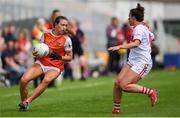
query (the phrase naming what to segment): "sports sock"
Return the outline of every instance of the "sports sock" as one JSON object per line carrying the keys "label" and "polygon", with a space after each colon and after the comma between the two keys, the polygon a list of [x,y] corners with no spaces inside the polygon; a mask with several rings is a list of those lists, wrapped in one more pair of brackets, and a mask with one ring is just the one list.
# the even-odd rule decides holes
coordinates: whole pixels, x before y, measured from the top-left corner
{"label": "sports sock", "polygon": [[149,88],[143,87],[142,92],[144,94],[146,94],[150,96],[152,93],[153,91],[154,90]]}
{"label": "sports sock", "polygon": [[114,110],[120,110],[120,103],[118,102],[114,102]]}

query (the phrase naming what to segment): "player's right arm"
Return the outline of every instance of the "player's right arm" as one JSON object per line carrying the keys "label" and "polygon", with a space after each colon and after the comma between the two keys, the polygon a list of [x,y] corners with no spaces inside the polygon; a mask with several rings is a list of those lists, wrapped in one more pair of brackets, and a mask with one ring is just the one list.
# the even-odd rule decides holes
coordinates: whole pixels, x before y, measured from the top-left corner
{"label": "player's right arm", "polygon": [[108,51],[113,51],[121,49],[129,49],[138,47],[140,45],[142,38],[143,31],[141,27],[140,28],[138,27],[137,26],[134,30],[132,36],[133,34],[133,37],[132,42],[131,42],[127,44],[120,45],[108,48]]}
{"label": "player's right arm", "polygon": [[134,41],[127,44],[126,44],[115,46],[108,48],[108,51],[115,51],[121,49],[128,49],[138,47],[140,44],[140,40],[139,39],[135,39]]}

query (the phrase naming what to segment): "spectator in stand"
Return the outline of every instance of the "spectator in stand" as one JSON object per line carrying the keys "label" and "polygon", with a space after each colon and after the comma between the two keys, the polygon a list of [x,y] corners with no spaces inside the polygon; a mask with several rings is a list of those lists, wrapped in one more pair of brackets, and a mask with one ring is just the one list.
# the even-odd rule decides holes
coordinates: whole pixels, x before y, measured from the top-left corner
{"label": "spectator in stand", "polygon": [[5,32],[4,36],[6,45],[7,43],[8,42],[10,41],[8,40],[14,40],[12,41],[16,40],[15,34],[16,30],[16,27],[11,23],[8,25],[7,32]]}
{"label": "spectator in stand", "polygon": [[9,73],[9,77],[11,85],[17,85],[19,82],[20,78],[25,71],[27,69],[24,66],[19,64],[15,57],[16,57],[15,41],[11,40],[7,40],[9,41],[5,43],[7,43],[7,47],[2,53],[1,57],[3,69],[4,69]]}
{"label": "spectator in stand", "polygon": [[124,36],[127,43],[131,43],[130,42],[132,39],[132,32],[133,30],[132,25],[131,27],[129,23],[126,23],[124,24],[122,29],[123,29]]}
{"label": "spectator in stand", "polygon": [[[107,48],[118,45],[122,45],[124,40],[124,38],[123,33],[119,25],[119,21],[117,17],[112,17],[111,20],[111,24],[107,27],[106,31],[107,43]],[[114,72],[118,73],[120,69],[119,64],[120,56],[117,51],[111,52],[111,51],[107,53],[109,53],[109,57],[108,66],[110,72]]]}
{"label": "spectator in stand", "polygon": [[[125,23],[122,29],[123,29],[124,37],[127,43],[130,43],[132,39],[132,34],[133,30],[132,26],[129,26],[131,25],[127,22],[128,23]],[[127,58],[129,55],[130,50],[128,48],[127,50]]]}
{"label": "spectator in stand", "polygon": [[39,43],[40,43],[40,39],[44,31],[48,29],[46,28],[45,24],[45,20],[42,18],[38,18],[40,19],[37,19],[36,23],[33,28],[32,31],[32,41],[33,45],[35,45]]}
{"label": "spectator in stand", "polygon": [[[2,82],[5,86],[9,86],[10,84],[9,80],[7,78],[6,80],[7,76],[7,72],[2,68],[2,61],[0,57],[0,82]],[[2,35],[2,31],[0,27],[0,56],[1,56],[3,51],[6,47],[5,40],[4,42],[4,37]]]}
{"label": "spectator in stand", "polygon": [[57,17],[61,15],[61,14],[60,10],[56,9],[54,10],[53,10],[50,20],[47,25],[47,29],[51,29],[54,28],[53,22],[54,22]]}
{"label": "spectator in stand", "polygon": [[152,50],[151,54],[153,65],[152,64],[152,69],[157,69],[161,66],[160,65],[156,60],[156,56],[159,54],[159,50],[158,46],[156,46],[153,42],[152,44]]}
{"label": "spectator in stand", "polygon": [[[3,50],[7,49],[6,48],[6,46],[4,38],[2,34],[3,33],[1,29],[0,30],[0,57],[2,54]],[[4,71],[2,68],[2,60],[0,58],[0,72]]]}
{"label": "spectator in stand", "polygon": [[1,35],[4,39],[5,40],[6,35],[7,37],[8,31],[8,26],[4,26],[2,29],[2,34]]}
{"label": "spectator in stand", "polygon": [[84,32],[83,31],[80,27],[80,23],[76,18],[72,18],[71,21],[70,20],[73,29],[76,34],[76,36],[77,36],[82,47],[84,51],[86,50],[88,46],[87,43],[87,39]]}
{"label": "spectator in stand", "polygon": [[25,29],[21,29],[18,35],[17,43],[18,45],[17,50],[17,54],[18,62],[23,65],[26,65],[26,63],[30,55],[32,45],[31,47],[31,43],[30,40],[28,36],[28,31]]}
{"label": "spectator in stand", "polygon": [[3,33],[1,29],[0,27],[0,55],[1,53],[5,48],[6,47],[3,35],[2,33]]}
{"label": "spectator in stand", "polygon": [[[79,62],[80,66],[80,70],[81,74],[80,80],[85,80],[88,76],[88,67],[87,60],[84,54],[85,54],[85,51],[87,51],[87,40],[84,33],[80,27],[79,25],[80,25],[77,19],[76,18],[72,18],[70,21],[71,25],[71,29],[74,34],[80,45],[78,49],[77,50],[79,49],[79,52],[76,52],[75,49],[74,50],[74,55],[77,55]],[[74,48],[77,47],[76,45],[74,45]]]}
{"label": "spectator in stand", "polygon": [[[68,26],[68,31],[67,29],[68,34],[70,37],[72,42],[73,56],[73,61],[72,59],[71,63],[65,63],[64,68],[65,66],[64,77],[64,78],[68,78],[72,80],[74,80],[73,74],[74,68],[73,64],[75,63],[75,58],[78,57],[82,56],[83,54],[83,48],[82,50],[81,44],[77,36],[76,35],[76,30],[73,26],[72,22],[70,21],[69,25]],[[82,74],[80,79],[83,80],[85,80],[85,78],[83,78]]]}

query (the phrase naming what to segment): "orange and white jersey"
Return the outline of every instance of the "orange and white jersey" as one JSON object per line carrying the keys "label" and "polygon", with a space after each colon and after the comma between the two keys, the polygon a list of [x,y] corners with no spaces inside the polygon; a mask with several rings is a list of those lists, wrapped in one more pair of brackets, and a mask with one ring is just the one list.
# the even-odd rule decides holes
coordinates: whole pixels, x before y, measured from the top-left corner
{"label": "orange and white jersey", "polygon": [[[64,56],[66,51],[72,51],[72,44],[71,39],[67,36],[62,35],[58,36],[55,36],[52,32],[52,30],[49,30],[45,32],[44,33],[41,38],[41,42],[47,44],[51,50],[52,50],[61,56]],[[56,67],[60,69],[62,72],[64,69],[64,62],[61,60],[51,60],[51,58],[49,56],[49,55],[45,57],[38,60],[45,66],[51,66]]]}

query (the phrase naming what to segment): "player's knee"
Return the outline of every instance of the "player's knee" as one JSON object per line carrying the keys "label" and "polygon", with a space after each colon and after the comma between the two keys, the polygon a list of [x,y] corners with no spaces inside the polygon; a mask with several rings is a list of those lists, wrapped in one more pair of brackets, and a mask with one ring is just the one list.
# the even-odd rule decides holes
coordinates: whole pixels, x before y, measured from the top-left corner
{"label": "player's knee", "polygon": [[121,82],[119,86],[120,86],[120,88],[124,91],[126,91],[128,87],[128,84]]}
{"label": "player's knee", "polygon": [[41,82],[44,84],[48,85],[51,81],[52,80],[46,79],[45,79]]}
{"label": "player's knee", "polygon": [[25,84],[28,83],[28,77],[26,76],[22,76],[21,81],[20,79],[21,84]]}
{"label": "player's knee", "polygon": [[120,86],[122,82],[122,78],[117,78],[119,79],[115,80],[115,86],[120,87]]}
{"label": "player's knee", "polygon": [[121,89],[121,85],[122,85],[120,80],[116,80],[114,84],[115,87],[119,89]]}
{"label": "player's knee", "polygon": [[117,80],[115,80],[114,85],[115,87],[119,87],[119,81]]}

